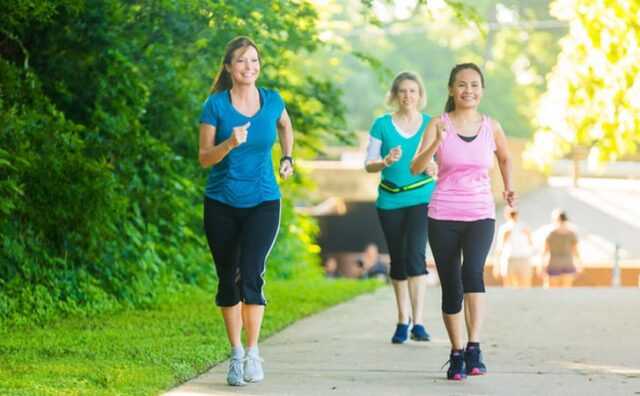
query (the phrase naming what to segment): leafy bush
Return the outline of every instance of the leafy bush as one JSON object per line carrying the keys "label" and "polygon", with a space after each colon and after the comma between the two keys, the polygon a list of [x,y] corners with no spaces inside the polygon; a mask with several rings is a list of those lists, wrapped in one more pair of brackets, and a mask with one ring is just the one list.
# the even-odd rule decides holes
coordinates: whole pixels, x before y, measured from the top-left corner
{"label": "leafy bush", "polygon": [[[304,67],[296,61],[301,51],[314,51],[318,46],[314,9],[309,3],[287,0],[232,3],[212,0],[163,2],[73,1],[13,2],[0,17],[0,227],[0,318],[16,321],[46,321],[61,315],[95,315],[127,306],[146,306],[159,294],[181,291],[186,283],[211,288],[216,277],[202,230],[202,192],[207,174],[197,163],[197,116],[226,43],[231,37],[242,34],[253,36],[263,49],[264,69],[260,84],[279,89],[285,98],[299,138],[296,146],[315,150],[328,129],[333,134],[344,122],[338,91],[327,81],[304,77]],[[309,183],[301,176],[285,184],[281,232],[269,264],[270,277],[319,276],[314,221],[295,213],[292,201],[304,193]]]}

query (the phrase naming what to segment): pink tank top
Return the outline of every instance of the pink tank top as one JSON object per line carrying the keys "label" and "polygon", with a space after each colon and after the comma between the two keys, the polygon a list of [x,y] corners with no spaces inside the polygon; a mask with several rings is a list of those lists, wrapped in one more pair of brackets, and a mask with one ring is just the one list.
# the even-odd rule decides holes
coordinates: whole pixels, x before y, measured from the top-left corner
{"label": "pink tank top", "polygon": [[437,183],[430,201],[428,217],[439,220],[471,221],[486,219],[495,219],[495,202],[492,194],[489,171],[493,166],[496,146],[491,125],[491,119],[483,114],[483,121],[476,138],[470,142],[466,142],[460,137],[450,121],[448,114],[444,113],[441,117],[448,127],[447,136],[436,151],[436,159],[439,167]]}

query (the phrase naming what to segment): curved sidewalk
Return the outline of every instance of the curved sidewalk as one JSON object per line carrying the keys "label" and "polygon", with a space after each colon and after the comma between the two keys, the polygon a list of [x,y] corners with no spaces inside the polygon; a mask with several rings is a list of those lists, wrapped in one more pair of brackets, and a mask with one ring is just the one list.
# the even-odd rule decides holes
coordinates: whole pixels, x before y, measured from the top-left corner
{"label": "curved sidewalk", "polygon": [[261,343],[261,354],[265,360],[265,382],[235,388],[226,385],[226,361],[200,376],[167,393],[168,396],[235,395],[350,395],[556,395],[640,395],[640,315],[637,308],[640,297],[639,288],[514,289],[492,288],[487,289],[487,308],[482,347],[489,373],[481,377],[471,377],[463,381],[446,381],[446,368],[440,368],[448,359],[449,345],[440,313],[440,291],[438,287],[428,287],[425,314],[426,327],[432,336],[432,342],[420,343],[411,341],[403,345],[392,345],[389,341],[395,327],[395,308],[392,289],[386,286],[372,294],[362,296],[297,322]]}

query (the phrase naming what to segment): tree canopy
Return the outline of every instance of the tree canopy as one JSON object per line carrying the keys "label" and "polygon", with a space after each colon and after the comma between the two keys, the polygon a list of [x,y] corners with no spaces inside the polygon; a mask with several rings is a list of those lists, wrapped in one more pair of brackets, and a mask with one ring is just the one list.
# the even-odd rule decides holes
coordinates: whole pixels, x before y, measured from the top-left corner
{"label": "tree canopy", "polygon": [[533,143],[528,147],[525,158],[531,164],[547,169],[554,160],[576,149],[586,149],[591,164],[617,160],[626,155],[635,153],[640,143],[640,72],[640,2],[633,0],[607,1],[591,0],[556,0],[551,5],[552,15],[569,23],[569,34],[560,43],[562,49],[556,64],[548,78],[547,91],[541,99],[535,120],[537,125]]}
{"label": "tree canopy", "polygon": [[[526,0],[479,0],[471,2],[445,2],[427,1],[401,2],[413,4],[408,11],[397,11],[400,2],[374,2],[385,6],[372,7],[382,21],[378,26],[371,26],[362,14],[360,0],[330,0],[320,9],[320,29],[327,42],[338,48],[349,48],[357,57],[344,57],[345,51],[325,49],[317,54],[335,65],[330,71],[338,85],[345,91],[343,102],[348,110],[348,126],[354,129],[368,130],[373,119],[388,109],[384,107],[384,96],[393,75],[403,70],[414,70],[422,76],[428,95],[427,114],[442,113],[447,94],[446,85],[450,70],[457,63],[473,61],[483,69],[486,83],[485,97],[481,106],[483,111],[500,121],[509,136],[531,137],[533,130],[532,120],[535,114],[535,103],[545,89],[545,76],[551,69],[559,52],[558,40],[567,32],[566,24],[553,19],[548,12],[548,1]],[[469,5],[473,6],[474,12],[469,11]]]}

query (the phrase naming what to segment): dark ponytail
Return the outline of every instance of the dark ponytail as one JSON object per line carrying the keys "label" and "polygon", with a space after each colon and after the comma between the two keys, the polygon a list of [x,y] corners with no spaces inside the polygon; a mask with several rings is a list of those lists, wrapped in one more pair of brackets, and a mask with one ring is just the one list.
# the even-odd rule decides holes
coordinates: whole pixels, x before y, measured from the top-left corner
{"label": "dark ponytail", "polygon": [[[480,75],[482,87],[484,88],[484,78],[482,73],[480,69],[476,64],[472,63],[465,63],[461,64],[457,64],[451,71],[448,83],[448,87],[452,89],[457,73],[465,69],[472,69],[476,71]],[[453,96],[449,95],[446,102],[445,107],[445,113],[451,112],[455,110],[455,102]]]}
{"label": "dark ponytail", "polygon": [[446,102],[445,107],[445,112],[447,113],[451,112],[455,110],[455,103],[453,97],[450,95],[449,95]]}
{"label": "dark ponytail", "polygon": [[249,38],[242,35],[231,40],[227,45],[225,49],[225,52],[220,69],[213,82],[210,94],[212,94],[232,88],[232,82],[231,77],[225,66],[227,65],[231,65],[235,51],[241,48],[246,48],[250,46],[256,49],[258,56],[258,61],[260,61],[260,53],[255,43]]}

